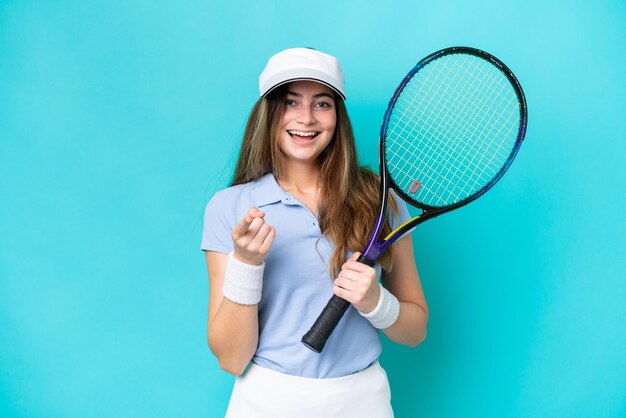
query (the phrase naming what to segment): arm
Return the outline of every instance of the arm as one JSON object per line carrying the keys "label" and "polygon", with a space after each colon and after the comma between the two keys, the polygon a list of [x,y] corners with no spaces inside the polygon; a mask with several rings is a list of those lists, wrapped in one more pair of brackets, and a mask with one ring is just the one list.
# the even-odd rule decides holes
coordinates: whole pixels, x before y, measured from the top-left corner
{"label": "arm", "polygon": [[[258,343],[258,305],[246,305],[236,303],[223,296],[224,281],[232,278],[226,277],[228,255],[212,251],[206,251],[206,258],[210,290],[207,329],[209,347],[216,356],[222,369],[232,374],[237,375],[241,374],[255,353]],[[268,253],[275,235],[275,230],[264,222],[264,213],[255,208],[251,208],[239,224],[233,229],[232,234],[234,246],[234,257],[245,264],[254,265],[261,265]]]}
{"label": "arm", "polygon": [[[414,347],[423,341],[425,337],[428,318],[428,311],[425,299],[415,264],[411,236],[409,235],[394,243],[393,262],[393,268],[391,272],[385,272],[383,279],[385,286],[400,302],[400,308],[397,320],[390,326],[382,330],[384,334],[394,342]],[[338,278],[335,280],[334,293],[351,303],[361,312],[366,313],[373,311],[377,305],[380,295],[380,288],[377,282],[376,273],[373,268],[356,261],[360,253],[355,253],[352,258],[344,264]]]}
{"label": "arm", "polygon": [[414,347],[421,343],[425,339],[428,319],[428,310],[425,298],[415,263],[411,236],[409,235],[394,243],[393,267],[391,271],[383,273],[383,284],[400,301],[400,312],[398,318],[394,324],[387,328],[382,330],[384,334],[394,342]]}
{"label": "arm", "polygon": [[224,274],[228,255],[211,251],[206,251],[206,259],[210,284],[208,321],[207,326],[208,343],[211,350],[217,358],[220,366],[224,371],[236,375],[241,374],[253,356],[258,344],[258,305],[239,305],[223,297],[222,291],[224,279]]}

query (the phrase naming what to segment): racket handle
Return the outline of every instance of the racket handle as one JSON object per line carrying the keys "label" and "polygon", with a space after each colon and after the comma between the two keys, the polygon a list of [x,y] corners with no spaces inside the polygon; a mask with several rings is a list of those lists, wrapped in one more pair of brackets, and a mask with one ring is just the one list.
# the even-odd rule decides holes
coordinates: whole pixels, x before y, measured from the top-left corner
{"label": "racket handle", "polygon": [[[314,352],[321,353],[327,341],[346,311],[349,307],[350,303],[340,297],[333,295],[309,331],[302,337],[301,342]],[[375,261],[369,259],[361,256],[357,260],[357,261],[370,266],[374,265]]]}
{"label": "racket handle", "polygon": [[350,305],[347,301],[335,295],[333,295],[311,328],[302,338],[301,342],[310,349],[320,354],[328,339]]}

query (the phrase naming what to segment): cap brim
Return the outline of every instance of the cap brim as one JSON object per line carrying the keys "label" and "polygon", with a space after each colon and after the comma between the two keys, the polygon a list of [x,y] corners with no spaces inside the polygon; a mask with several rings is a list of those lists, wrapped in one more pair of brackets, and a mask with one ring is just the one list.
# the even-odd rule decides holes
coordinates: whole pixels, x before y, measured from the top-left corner
{"label": "cap brim", "polygon": [[279,87],[292,82],[297,81],[314,81],[324,85],[328,87],[338,94],[345,102],[346,96],[340,91],[332,85],[322,80],[315,78],[299,77],[290,79],[284,80],[270,88],[261,95],[261,97],[266,97],[270,93]]}

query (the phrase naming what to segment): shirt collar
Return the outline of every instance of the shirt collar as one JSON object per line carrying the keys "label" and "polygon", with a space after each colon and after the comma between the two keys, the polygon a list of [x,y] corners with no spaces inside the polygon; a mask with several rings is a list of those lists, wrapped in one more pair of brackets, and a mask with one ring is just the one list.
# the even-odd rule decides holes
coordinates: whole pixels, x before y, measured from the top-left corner
{"label": "shirt collar", "polygon": [[288,198],[287,194],[277,183],[272,173],[267,173],[256,181],[254,192],[254,197],[257,208],[259,207],[282,201]]}

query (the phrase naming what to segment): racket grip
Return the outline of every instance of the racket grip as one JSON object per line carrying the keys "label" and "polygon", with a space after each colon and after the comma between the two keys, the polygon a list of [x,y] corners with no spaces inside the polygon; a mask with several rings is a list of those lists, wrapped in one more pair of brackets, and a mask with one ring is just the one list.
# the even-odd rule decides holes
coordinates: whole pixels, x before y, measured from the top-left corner
{"label": "racket grip", "polygon": [[302,338],[301,342],[314,352],[321,353],[328,339],[350,305],[350,303],[340,297],[333,295],[311,328]]}
{"label": "racket grip", "polygon": [[[314,352],[321,353],[328,339],[350,305],[347,301],[335,295],[333,295],[309,331],[302,337],[301,342]],[[376,262],[361,255],[357,261],[372,267]]]}

